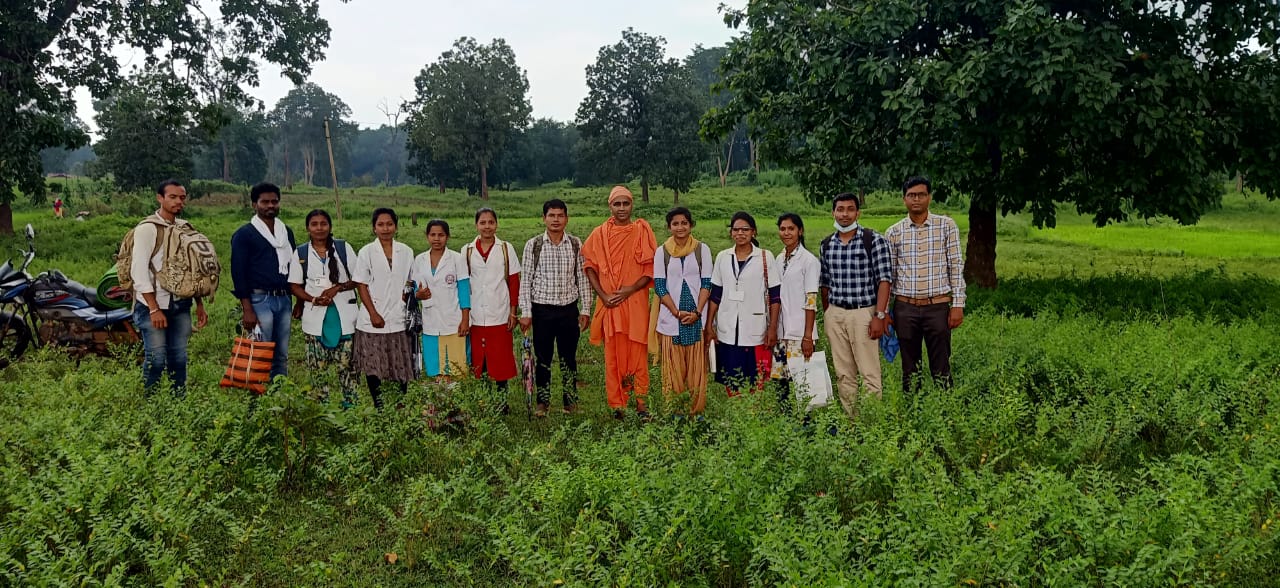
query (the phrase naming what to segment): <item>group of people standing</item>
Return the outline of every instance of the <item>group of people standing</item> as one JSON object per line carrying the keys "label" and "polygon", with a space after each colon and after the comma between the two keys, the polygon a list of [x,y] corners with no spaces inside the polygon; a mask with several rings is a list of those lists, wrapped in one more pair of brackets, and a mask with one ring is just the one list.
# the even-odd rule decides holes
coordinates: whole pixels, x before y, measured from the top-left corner
{"label": "group of people standing", "polygon": [[[963,320],[964,292],[958,230],[951,218],[929,213],[930,185],[925,178],[911,178],[903,187],[908,216],[882,236],[858,224],[861,201],[850,193],[833,198],[834,233],[822,240],[816,256],[806,248],[804,219],[791,212],[778,217],[777,226],[784,250],[776,255],[758,246],[756,219],[746,211],[734,213],[728,227],[733,246],[717,254],[692,235],[697,224],[689,208],[672,208],[664,218],[669,235],[660,245],[650,224],[633,216],[634,197],[623,185],[612,189],[607,200],[611,216],[582,240],[567,232],[568,206],[556,198],[542,205],[544,232],[526,241],[522,254],[498,236],[498,212],[482,207],[474,216],[477,237],[456,251],[449,248],[450,226],[445,220],[430,220],[425,232],[428,249],[415,257],[410,246],[397,240],[399,217],[391,208],[377,208],[370,217],[375,240],[357,250],[332,234],[332,220],[323,209],[307,213],[307,241],[298,246],[292,230],[279,220],[280,189],[268,182],[251,188],[254,217],[231,237],[231,272],[245,330],[276,344],[271,376],[287,375],[290,321],[300,318],[308,374],[327,395],[327,371],[335,370],[345,406],[354,403],[361,374],[378,407],[384,382],[403,389],[420,374],[449,381],[467,373],[491,383],[504,413],[507,383],[517,375],[514,332],[531,333],[538,418],[550,411],[553,358],[560,362],[562,411],[577,412],[577,348],[581,331],[604,350],[606,399],[617,419],[633,400],[638,417],[648,419],[649,358],[661,364],[661,389],[683,415],[700,415],[705,409],[709,372],[735,396],[777,379],[782,400],[789,402],[787,360],[811,357],[818,347],[817,311],[821,304],[841,402],[849,416],[856,416],[861,384],[870,395],[882,393],[878,339],[895,323],[902,348],[905,387],[915,384],[927,343],[931,375],[941,386],[950,384],[950,332]],[[150,389],[165,371],[176,388],[185,385],[185,343],[190,334],[190,300],[171,302],[146,278],[136,280],[135,321],[144,334],[144,381]],[[185,203],[185,189],[168,181],[157,190],[158,214],[173,223]],[[133,275],[158,272],[165,262],[147,251]],[[202,324],[208,318],[196,301]]]}

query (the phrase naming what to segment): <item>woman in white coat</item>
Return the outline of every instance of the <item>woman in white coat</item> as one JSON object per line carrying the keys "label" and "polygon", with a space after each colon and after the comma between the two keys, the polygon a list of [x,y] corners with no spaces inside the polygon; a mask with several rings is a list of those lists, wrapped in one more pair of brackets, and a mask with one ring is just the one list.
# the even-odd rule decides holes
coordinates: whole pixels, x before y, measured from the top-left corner
{"label": "woman in white coat", "polygon": [[730,223],[730,234],[735,246],[719,253],[714,264],[708,313],[710,317],[704,338],[716,340],[716,380],[728,388],[731,396],[757,385],[762,385],[769,375],[772,362],[772,348],[776,339],[776,331],[772,326],[777,324],[780,300],[780,278],[771,253],[758,247],[755,219],[743,210],[734,214]]}
{"label": "woman in white coat", "polygon": [[355,339],[356,368],[365,375],[375,405],[381,407],[381,385],[384,379],[397,382],[402,393],[407,390],[407,383],[415,377],[415,371],[412,342],[406,332],[406,302],[404,294],[414,256],[410,246],[395,240],[399,219],[391,208],[378,208],[373,213],[373,228],[377,239],[360,250],[357,257],[354,279],[357,283],[362,305],[357,319]]}
{"label": "woman in white coat", "polygon": [[306,227],[310,240],[296,248],[296,257],[290,265],[288,278],[292,292],[303,304],[295,309],[295,318],[299,318],[305,338],[305,363],[313,390],[321,390],[321,398],[327,400],[330,386],[320,379],[332,368],[336,371],[343,396],[342,407],[347,408],[355,403],[358,372],[355,368],[352,341],[357,315],[356,285],[352,278],[351,266],[357,255],[347,242],[333,239],[331,218],[327,211],[316,209],[306,215]]}
{"label": "woman in white coat", "polygon": [[787,367],[788,360],[799,357],[808,360],[814,352],[817,338],[816,315],[819,291],[820,261],[804,245],[804,224],[802,218],[794,213],[784,213],[779,217],[777,224],[784,251],[777,256],[774,267],[779,268],[780,280],[780,308],[776,331],[777,342],[773,349],[774,357],[772,376],[779,384],[779,402],[784,412],[789,412],[791,404],[790,374]]}
{"label": "woman in white coat", "polygon": [[410,279],[418,285],[415,296],[420,302],[422,317],[422,343],[425,374],[430,377],[445,376],[458,376],[466,372],[469,361],[467,342],[471,305],[470,282],[463,255],[447,248],[451,228],[445,220],[433,219],[426,224],[426,235],[430,248],[416,257],[410,271]]}

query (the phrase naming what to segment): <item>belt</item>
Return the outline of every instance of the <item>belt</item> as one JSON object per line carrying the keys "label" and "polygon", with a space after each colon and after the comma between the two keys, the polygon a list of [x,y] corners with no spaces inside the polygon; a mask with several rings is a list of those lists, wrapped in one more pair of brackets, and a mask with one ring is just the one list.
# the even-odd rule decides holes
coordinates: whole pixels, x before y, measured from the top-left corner
{"label": "belt", "polygon": [[938,296],[923,298],[913,298],[899,295],[895,297],[898,301],[916,306],[923,306],[944,303],[948,303],[952,301],[952,294],[943,294]]}
{"label": "belt", "polygon": [[862,307],[857,306],[851,303],[841,303],[829,301],[829,305],[842,309],[847,310],[855,310],[863,308],[873,308],[874,305],[870,306]]}
{"label": "belt", "polygon": [[287,290],[283,289],[268,290],[264,289],[252,289],[250,293],[256,295],[279,296],[290,296],[291,292]]}

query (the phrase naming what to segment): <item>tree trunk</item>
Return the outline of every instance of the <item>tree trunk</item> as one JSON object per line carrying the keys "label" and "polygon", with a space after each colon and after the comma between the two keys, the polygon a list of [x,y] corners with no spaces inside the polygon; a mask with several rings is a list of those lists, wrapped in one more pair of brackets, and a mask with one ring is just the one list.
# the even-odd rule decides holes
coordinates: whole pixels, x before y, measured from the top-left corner
{"label": "tree trunk", "polygon": [[487,163],[482,160],[480,164],[480,191],[482,200],[487,201],[489,200],[489,192],[487,182]]}
{"label": "tree trunk", "polygon": [[0,234],[7,236],[12,236],[14,233],[12,211],[11,203],[6,201],[0,204]]}
{"label": "tree trunk", "polygon": [[678,189],[673,189],[673,204],[675,205],[679,205],[679,201],[680,193]]}
{"label": "tree trunk", "polygon": [[444,194],[446,191],[446,185],[444,181],[439,181],[438,184],[439,193]]}
{"label": "tree trunk", "polygon": [[997,213],[993,198],[975,198],[971,203],[969,214],[969,230],[964,268],[964,277],[967,284],[992,289],[997,287],[997,277],[995,264],[997,235],[996,231]]}
{"label": "tree trunk", "polygon": [[757,143],[752,139],[748,139],[749,151],[750,155],[751,165],[757,174],[760,172],[760,167],[758,157],[758,152]]}
{"label": "tree trunk", "polygon": [[641,180],[642,196],[642,200],[645,204],[649,202],[649,182],[646,175],[642,175]]}
{"label": "tree trunk", "polygon": [[283,175],[285,188],[287,190],[292,189],[290,173],[290,164],[289,151],[287,143],[283,151],[284,159],[284,171]]}
{"label": "tree trunk", "polygon": [[230,172],[230,163],[227,143],[225,137],[221,141],[221,146],[223,159],[222,174],[222,180],[229,183],[231,181]]}

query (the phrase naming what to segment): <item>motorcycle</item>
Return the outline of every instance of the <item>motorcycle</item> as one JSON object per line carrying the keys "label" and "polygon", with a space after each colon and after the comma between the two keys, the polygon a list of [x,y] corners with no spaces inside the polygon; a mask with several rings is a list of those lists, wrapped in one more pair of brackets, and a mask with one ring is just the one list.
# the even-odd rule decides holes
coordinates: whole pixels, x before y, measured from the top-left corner
{"label": "motorcycle", "polygon": [[23,251],[21,265],[15,269],[12,258],[0,266],[0,369],[20,358],[29,348],[50,345],[65,346],[77,359],[91,353],[104,356],[112,355],[111,346],[136,343],[140,338],[132,323],[131,305],[122,300],[130,294],[116,290],[112,295],[123,299],[103,301],[97,290],[70,279],[55,268],[33,277],[26,271],[35,257],[33,228],[28,224],[25,230],[27,249]]}

